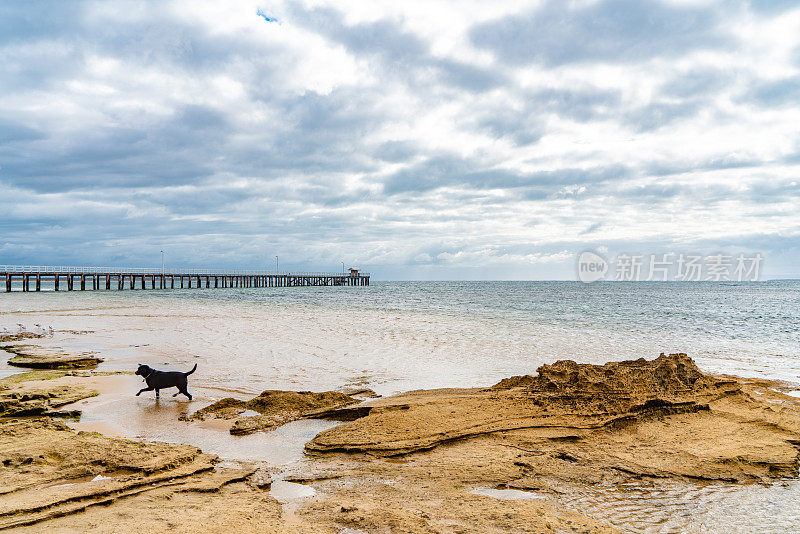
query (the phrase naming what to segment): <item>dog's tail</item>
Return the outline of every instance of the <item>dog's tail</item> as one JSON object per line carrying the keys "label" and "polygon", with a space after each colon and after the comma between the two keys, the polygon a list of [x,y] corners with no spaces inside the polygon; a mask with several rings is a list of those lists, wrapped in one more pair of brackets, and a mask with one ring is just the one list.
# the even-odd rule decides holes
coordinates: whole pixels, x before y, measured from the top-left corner
{"label": "dog's tail", "polygon": [[197,365],[196,363],[193,368],[189,371],[184,373],[185,376],[187,376],[191,374],[196,371]]}

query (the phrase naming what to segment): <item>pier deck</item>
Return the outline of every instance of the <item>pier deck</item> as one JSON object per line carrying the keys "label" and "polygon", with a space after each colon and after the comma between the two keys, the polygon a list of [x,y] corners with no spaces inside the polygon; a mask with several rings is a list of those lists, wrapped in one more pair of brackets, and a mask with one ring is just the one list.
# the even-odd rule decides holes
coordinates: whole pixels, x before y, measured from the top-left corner
{"label": "pier deck", "polygon": [[[0,279],[5,279],[5,291],[41,291],[48,286],[54,291],[143,289],[252,288],[318,286],[369,286],[370,273],[285,272],[240,270],[226,271],[195,269],[167,270],[140,268],[81,267],[22,266],[0,265]],[[14,289],[15,281],[21,282],[21,289]]]}

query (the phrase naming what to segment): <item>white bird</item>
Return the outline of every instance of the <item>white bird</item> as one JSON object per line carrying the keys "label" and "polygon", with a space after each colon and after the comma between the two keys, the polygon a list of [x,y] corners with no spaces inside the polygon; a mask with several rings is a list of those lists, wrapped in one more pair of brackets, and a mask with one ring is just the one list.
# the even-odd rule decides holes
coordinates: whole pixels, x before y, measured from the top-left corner
{"label": "white bird", "polygon": [[20,323],[17,323],[17,326],[19,326],[19,331],[20,333],[26,331],[26,329],[24,325]]}

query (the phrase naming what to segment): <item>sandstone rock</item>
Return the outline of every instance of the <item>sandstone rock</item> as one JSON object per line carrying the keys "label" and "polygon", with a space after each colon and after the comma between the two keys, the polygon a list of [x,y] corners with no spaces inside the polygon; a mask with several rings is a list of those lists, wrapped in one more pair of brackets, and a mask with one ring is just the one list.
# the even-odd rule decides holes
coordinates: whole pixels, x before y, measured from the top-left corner
{"label": "sandstone rock", "polygon": [[639,360],[593,365],[562,361],[540,367],[538,375],[509,378],[490,388],[415,391],[367,403],[364,416],[320,433],[306,445],[307,452],[359,452],[385,456],[404,455],[479,436],[502,435],[509,446],[523,453],[518,461],[528,466],[521,475],[528,478],[574,472],[576,479],[591,480],[596,472],[626,473],[654,477],[678,476],[720,480],[749,480],[796,475],[800,425],[797,403],[787,400],[779,413],[771,403],[749,394],[741,381],[705,375],[686,354],[661,355],[653,361]]}
{"label": "sandstone rock", "polygon": [[250,480],[256,487],[264,489],[268,489],[271,485],[272,481],[272,477],[267,466],[261,466],[251,475]]}
{"label": "sandstone rock", "polygon": [[15,355],[6,362],[12,366],[36,369],[89,369],[95,367],[104,360],[95,356],[90,352],[75,354],[67,353],[56,347],[42,347],[30,345],[7,345],[0,348],[5,351]]}
{"label": "sandstone rock", "polygon": [[[315,417],[315,413],[320,413],[358,403],[358,399],[336,391],[316,392],[304,391],[300,392],[276,390],[266,390],[258,396],[246,401],[230,398],[224,398],[196,412],[190,418],[196,420],[203,420],[209,418],[236,419],[230,429],[230,434],[241,435],[263,430],[268,430],[303,417]],[[248,410],[257,411],[259,415],[242,415]]]}

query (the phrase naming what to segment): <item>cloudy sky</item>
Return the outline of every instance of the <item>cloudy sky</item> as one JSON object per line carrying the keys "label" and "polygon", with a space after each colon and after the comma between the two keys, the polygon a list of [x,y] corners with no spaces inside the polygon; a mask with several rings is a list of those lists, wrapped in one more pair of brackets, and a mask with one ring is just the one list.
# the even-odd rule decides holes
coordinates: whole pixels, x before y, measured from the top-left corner
{"label": "cloudy sky", "polygon": [[620,253],[762,253],[764,276],[800,276],[800,5],[797,1],[621,0],[468,1],[194,2],[4,2],[0,13],[0,264],[158,266],[163,248],[168,266],[272,267],[277,253],[283,268],[338,271],[342,262],[363,267],[382,279],[574,279],[575,254],[590,248],[610,256]]}

